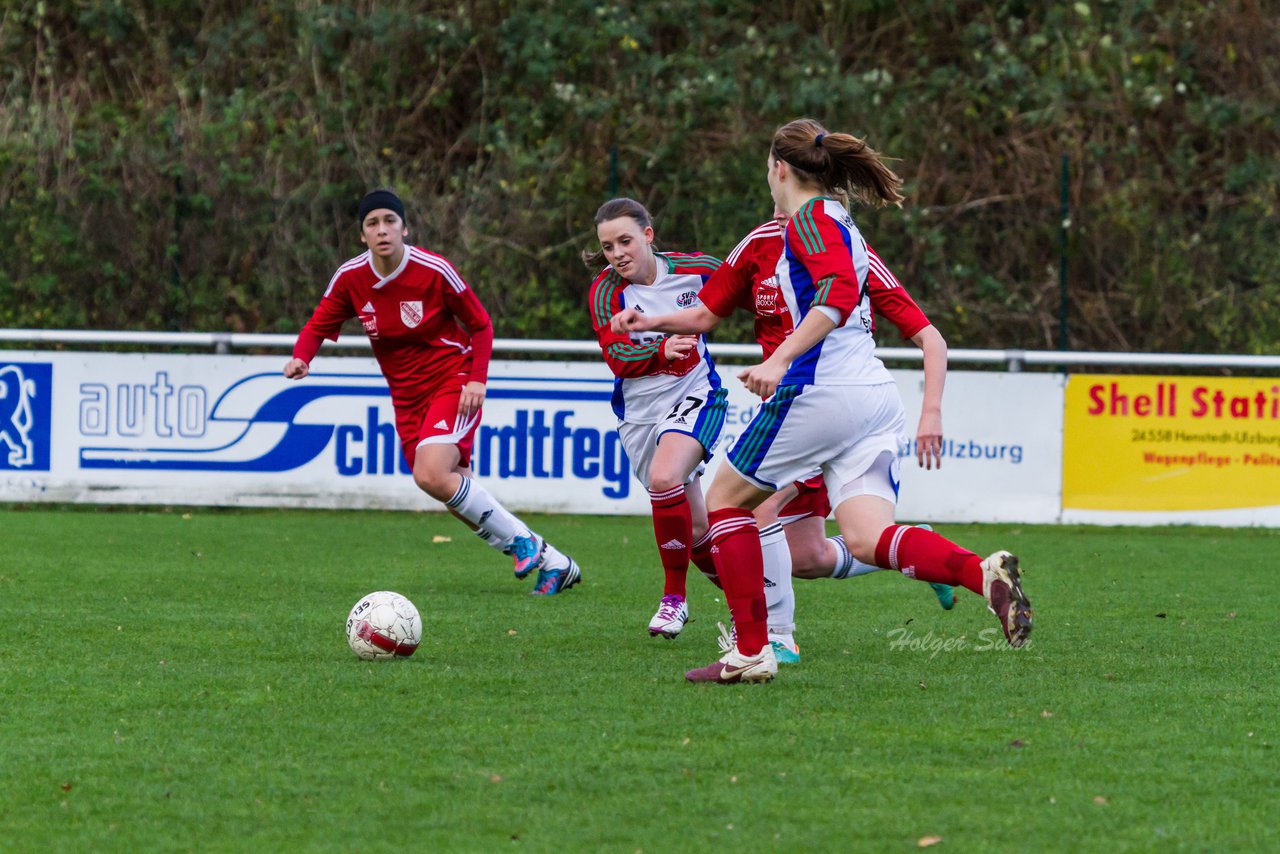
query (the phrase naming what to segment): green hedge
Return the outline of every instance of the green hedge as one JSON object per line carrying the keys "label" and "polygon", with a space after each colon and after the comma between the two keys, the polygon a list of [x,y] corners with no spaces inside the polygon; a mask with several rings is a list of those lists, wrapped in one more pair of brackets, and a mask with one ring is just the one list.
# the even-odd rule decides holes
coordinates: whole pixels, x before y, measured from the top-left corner
{"label": "green hedge", "polygon": [[[394,185],[408,201],[413,239],[450,257],[482,296],[502,337],[589,337],[581,249],[593,247],[593,210],[613,192],[638,197],[654,212],[662,245],[722,255],[771,211],[762,165],[773,128],[801,114],[862,135],[899,161],[909,194],[903,209],[856,212],[870,240],[955,346],[1051,348],[1058,344],[1061,162],[1069,161],[1068,273],[1070,345],[1079,349],[1264,353],[1280,350],[1280,29],[1262,4],[1140,0],[1060,4],[948,0],[709,4],[682,0],[646,4],[582,2],[381,3],[363,15],[344,3],[144,3],[133,0],[9,2],[0,16],[3,109],[0,113],[0,326],[289,332],[302,325],[336,265],[361,250],[353,220],[354,201],[370,185]],[[750,325],[739,318],[720,339],[746,336]]]}

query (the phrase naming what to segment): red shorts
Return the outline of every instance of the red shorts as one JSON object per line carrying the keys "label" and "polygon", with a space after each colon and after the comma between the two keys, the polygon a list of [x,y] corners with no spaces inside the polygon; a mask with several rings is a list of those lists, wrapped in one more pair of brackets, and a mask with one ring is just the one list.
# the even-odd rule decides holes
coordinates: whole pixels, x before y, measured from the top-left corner
{"label": "red shorts", "polygon": [[467,419],[459,418],[458,409],[462,386],[457,387],[433,396],[422,406],[412,409],[396,408],[396,429],[402,444],[402,451],[411,468],[414,464],[417,447],[423,443],[453,444],[459,449],[461,467],[468,468],[476,430],[480,422],[481,411],[477,410]]}
{"label": "red shorts", "polygon": [[785,505],[779,512],[779,518],[789,518],[794,521],[812,516],[825,519],[830,513],[831,509],[824,479],[820,473],[803,481],[795,481],[799,494]]}

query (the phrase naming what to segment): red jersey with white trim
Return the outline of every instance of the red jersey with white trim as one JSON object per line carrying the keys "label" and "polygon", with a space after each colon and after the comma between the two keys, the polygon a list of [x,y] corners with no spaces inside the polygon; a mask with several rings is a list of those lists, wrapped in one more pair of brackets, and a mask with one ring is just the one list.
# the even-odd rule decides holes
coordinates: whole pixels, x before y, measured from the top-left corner
{"label": "red jersey with white trim", "polygon": [[325,338],[337,340],[342,324],[354,316],[360,319],[389,388],[395,408],[416,407],[443,390],[457,389],[469,381],[486,382],[494,332],[487,312],[450,262],[442,256],[416,246],[406,246],[404,256],[396,270],[384,278],[374,269],[370,251],[348,261],[337,269],[313,315],[300,333],[292,355],[309,363]]}
{"label": "red jersey with white trim", "polygon": [[765,359],[772,354],[792,330],[792,321],[778,287],[776,267],[783,248],[782,232],[776,222],[770,220],[751,231],[731,252],[725,262],[711,277],[699,295],[699,300],[718,317],[727,317],[738,307],[755,314],[754,329],[756,341],[762,345]]}
{"label": "red jersey with white trim", "polygon": [[[783,231],[774,220],[770,220],[753,229],[735,248],[699,294],[700,301],[718,317],[727,317],[738,307],[755,314],[754,331],[757,342],[761,344],[764,358],[768,358],[792,331],[792,319],[778,286],[777,265],[783,250]],[[909,340],[931,322],[875,252],[868,245],[867,252],[870,260],[867,281],[873,311],[894,324],[904,339]]]}

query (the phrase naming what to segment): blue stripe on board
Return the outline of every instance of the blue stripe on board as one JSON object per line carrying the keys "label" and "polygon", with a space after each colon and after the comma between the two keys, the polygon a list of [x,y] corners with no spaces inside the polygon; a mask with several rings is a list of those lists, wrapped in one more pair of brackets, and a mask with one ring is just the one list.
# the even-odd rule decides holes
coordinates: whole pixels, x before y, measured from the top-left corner
{"label": "blue stripe on board", "polygon": [[487,382],[553,383],[610,383],[611,379],[589,378],[555,377],[526,377],[498,376],[490,375]]}
{"label": "blue stripe on board", "polygon": [[486,392],[486,397],[490,399],[545,400],[576,400],[608,402],[612,399],[612,391],[536,390],[494,389],[490,388]]}

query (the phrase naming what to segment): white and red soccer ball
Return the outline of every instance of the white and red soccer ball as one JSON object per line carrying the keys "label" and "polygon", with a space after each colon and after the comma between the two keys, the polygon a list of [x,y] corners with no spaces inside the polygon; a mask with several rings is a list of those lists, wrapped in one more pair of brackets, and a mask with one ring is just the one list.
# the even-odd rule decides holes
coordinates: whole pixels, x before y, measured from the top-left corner
{"label": "white and red soccer ball", "polygon": [[422,632],[422,622],[418,611],[411,601],[400,594],[389,591],[377,591],[362,597],[350,611],[346,624],[347,638],[350,648],[360,659],[371,660],[406,658],[412,655],[420,643]]}

